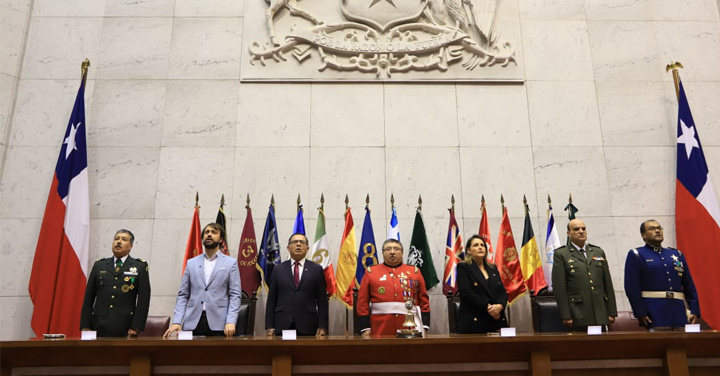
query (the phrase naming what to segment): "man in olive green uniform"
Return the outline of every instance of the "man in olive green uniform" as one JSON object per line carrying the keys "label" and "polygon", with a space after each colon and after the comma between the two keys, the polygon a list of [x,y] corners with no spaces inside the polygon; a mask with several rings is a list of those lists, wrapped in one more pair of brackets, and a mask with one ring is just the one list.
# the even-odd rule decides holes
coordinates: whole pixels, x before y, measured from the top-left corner
{"label": "man in olive green uniform", "polygon": [[571,243],[555,250],[554,254],[552,274],[553,287],[563,324],[574,331],[587,331],[587,326],[598,325],[606,325],[614,322],[617,312],[613,286],[605,253],[601,248],[586,242],[587,238],[586,225],[581,219],[574,219],[569,222],[567,233]]}
{"label": "man in olive green uniform", "polygon": [[116,232],[112,245],[113,257],[99,260],[94,264],[88,280],[81,315],[80,329],[84,331],[95,330],[99,337],[132,337],[144,330],[149,309],[150,294],[151,294],[147,263],[143,260],[128,256],[134,241],[134,235],[128,230],[121,229]]}

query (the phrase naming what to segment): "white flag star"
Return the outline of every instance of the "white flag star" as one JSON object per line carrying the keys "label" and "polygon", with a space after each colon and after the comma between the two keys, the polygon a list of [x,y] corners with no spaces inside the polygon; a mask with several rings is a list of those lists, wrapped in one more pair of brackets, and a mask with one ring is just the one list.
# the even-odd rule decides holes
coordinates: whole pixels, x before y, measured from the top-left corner
{"label": "white flag star", "polygon": [[694,127],[688,127],[682,119],[680,119],[682,130],[682,135],[677,138],[677,144],[684,144],[687,157],[689,159],[693,148],[699,148],[699,145],[695,137],[695,131]]}
{"label": "white flag star", "polygon": [[72,125],[71,128],[70,133],[63,143],[67,144],[66,151],[65,155],[67,160],[72,150],[77,150],[75,137],[76,139],[77,130],[79,127],[81,123],[76,124],[78,125]]}

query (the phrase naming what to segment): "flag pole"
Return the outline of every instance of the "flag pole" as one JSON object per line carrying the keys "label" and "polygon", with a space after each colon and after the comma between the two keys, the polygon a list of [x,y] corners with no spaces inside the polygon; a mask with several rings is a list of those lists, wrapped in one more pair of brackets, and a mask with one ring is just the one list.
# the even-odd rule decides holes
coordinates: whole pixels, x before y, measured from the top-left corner
{"label": "flag pole", "polygon": [[672,71],[673,78],[675,87],[676,97],[679,101],[679,78],[678,69],[684,69],[683,65],[679,62],[675,62],[671,61],[666,67],[666,73]]}
{"label": "flag pole", "polygon": [[81,78],[83,87],[85,85],[88,71],[91,64],[89,60],[89,59],[86,58],[81,64]]}
{"label": "flag pole", "polygon": [[451,195],[451,210],[454,214],[455,210],[455,200],[454,195],[455,194]]}
{"label": "flag pole", "polygon": [[246,197],[246,209],[250,209],[250,201],[249,192]]}
{"label": "flag pole", "polygon": [[319,210],[324,213],[324,204],[325,200],[324,197],[324,193],[321,193],[320,203],[321,203]]}
{"label": "flag pole", "polygon": [[523,202],[526,216],[527,215],[529,215],[529,207],[527,202],[526,195],[523,195]]}
{"label": "flag pole", "polygon": [[296,206],[297,211],[300,211],[301,209],[301,198],[300,194],[298,194],[297,199],[297,208]]}
{"label": "flag pole", "polygon": [[369,203],[370,201],[369,196],[369,192],[366,196],[366,201],[365,199],[366,205],[366,210],[370,211],[369,207]]}
{"label": "flag pole", "polygon": [[[346,307],[345,314],[345,337],[349,337],[349,311]],[[346,223],[347,219],[347,218],[349,206],[349,199],[348,194],[346,194],[344,202],[345,202],[345,212],[344,219]],[[341,245],[341,249],[342,251],[342,247]]]}
{"label": "flag pole", "polygon": [[394,198],[394,194],[391,193],[391,197],[390,199],[391,205],[391,209],[394,209],[395,207],[394,202],[395,202]]}
{"label": "flag pole", "polygon": [[505,208],[504,203],[505,202],[503,194],[501,194],[501,200],[500,198],[501,206],[501,210],[503,216],[505,212]]}
{"label": "flag pole", "polygon": [[195,204],[195,208],[198,209],[200,208],[199,203],[199,194],[196,190]]}
{"label": "flag pole", "polygon": [[418,211],[422,211],[422,200],[421,195],[419,195],[418,200],[418,205],[417,209]]}

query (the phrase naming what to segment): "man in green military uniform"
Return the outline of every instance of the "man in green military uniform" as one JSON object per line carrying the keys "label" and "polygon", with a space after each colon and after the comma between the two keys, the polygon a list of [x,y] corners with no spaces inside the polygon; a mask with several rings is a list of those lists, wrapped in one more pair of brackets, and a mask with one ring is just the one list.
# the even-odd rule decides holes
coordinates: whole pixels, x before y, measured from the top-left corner
{"label": "man in green military uniform", "polygon": [[99,337],[132,337],[144,330],[148,313],[151,291],[147,263],[141,259],[135,259],[129,256],[134,240],[134,236],[129,230],[121,229],[116,232],[112,245],[113,257],[98,260],[94,265],[88,279],[81,315],[80,329],[84,331],[95,330]]}
{"label": "man in green military uniform", "polygon": [[598,325],[606,325],[614,322],[617,312],[614,290],[605,253],[600,247],[587,243],[587,235],[585,222],[579,219],[573,219],[568,224],[568,235],[570,243],[557,249],[554,253],[552,275],[553,287],[563,324],[574,331],[587,331],[587,326]]}

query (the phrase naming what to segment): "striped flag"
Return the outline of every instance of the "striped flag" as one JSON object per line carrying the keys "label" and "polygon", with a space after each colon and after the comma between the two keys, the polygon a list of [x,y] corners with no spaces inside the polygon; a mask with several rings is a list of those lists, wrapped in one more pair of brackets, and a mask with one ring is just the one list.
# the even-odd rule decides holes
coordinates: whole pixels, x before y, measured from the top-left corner
{"label": "striped flag", "polygon": [[80,316],[87,276],[89,244],[89,208],[86,129],[84,103],[84,91],[87,71],[85,69],[61,147],[50,189],[35,252],[29,283],[29,293],[34,306],[31,322],[31,327],[37,336],[49,333],[60,333],[72,336],[80,336]]}
{"label": "striped flag", "polygon": [[219,224],[223,228],[225,235],[221,241],[219,246],[219,250],[225,254],[229,256],[229,250],[228,246],[229,240],[228,229],[226,224],[227,220],[224,211],[224,195],[223,195],[216,219],[215,223]]}
{"label": "striped flag", "polygon": [[335,296],[336,292],[336,283],[333,265],[329,253],[329,242],[326,234],[325,217],[324,212],[322,208],[318,208],[318,219],[316,228],[315,239],[312,249],[312,261],[319,264],[323,267],[326,283],[326,288],[328,296]]}
{"label": "striped flag", "polygon": [[457,265],[464,255],[462,241],[462,236],[454,214],[454,210],[449,209],[450,215],[446,245],[444,274],[443,279],[443,294],[447,295],[449,293],[455,294],[457,290],[456,282],[457,272]]}
{"label": "striped flag", "polygon": [[692,272],[693,278],[698,294],[703,319],[714,329],[720,329],[720,268],[720,210],[718,206],[718,198],[710,178],[708,166],[682,83],[679,81],[679,107],[677,131],[677,171],[675,215],[677,246],[684,253]]}
{"label": "striped flag", "polygon": [[531,220],[529,214],[529,209],[526,203],[525,208],[525,219],[522,246],[520,260],[521,270],[528,288],[536,295],[543,288],[547,287],[543,270],[539,251],[532,226]]}
{"label": "striped flag", "polygon": [[353,219],[350,208],[348,207],[345,214],[345,222],[338,260],[338,268],[336,278],[336,291],[340,296],[342,301],[348,308],[352,308],[353,302],[352,291],[354,287],[359,286],[355,278],[357,266],[356,239]]}

